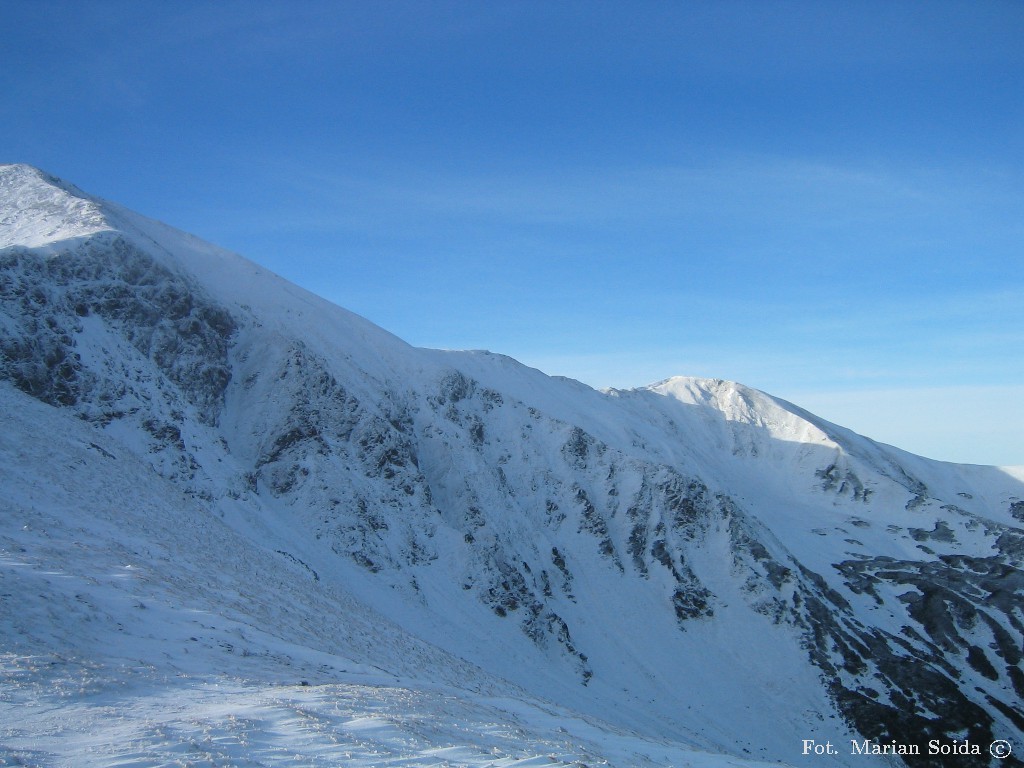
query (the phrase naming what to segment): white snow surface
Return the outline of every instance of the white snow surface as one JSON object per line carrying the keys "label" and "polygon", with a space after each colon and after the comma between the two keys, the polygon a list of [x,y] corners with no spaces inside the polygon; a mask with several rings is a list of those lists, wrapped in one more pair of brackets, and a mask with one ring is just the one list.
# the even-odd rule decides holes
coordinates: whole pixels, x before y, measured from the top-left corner
{"label": "white snow surface", "polygon": [[[790,576],[771,594],[767,575],[755,583],[744,569],[762,560],[736,552],[737,529],[757,538],[767,555],[794,570],[793,557],[843,593],[859,616],[896,635],[908,621],[895,592],[877,603],[846,588],[835,569],[838,561],[992,555],[991,531],[1020,529],[1009,506],[1024,497],[1024,472],[934,462],[873,442],[764,393],[731,382],[678,377],[639,390],[598,392],[572,380],[552,378],[498,354],[421,350],[236,255],[102,200],[28,166],[0,166],[0,251],[51,259],[87,244],[126,241],[236,319],[228,353],[230,377],[213,420],[106,316],[94,311],[78,321],[74,344],[84,368],[129,381],[116,416],[98,418],[95,404],[56,408],[0,381],[0,763],[47,766],[754,766],[765,762],[803,765],[802,739],[848,744],[857,735],[826,691],[798,626],[774,616],[799,588]],[[628,502],[697,478],[712,515],[692,528],[673,528],[667,507],[646,522]],[[683,620],[671,601],[689,575],[714,612]],[[966,684],[1005,698],[1007,683],[969,672]],[[525,610],[530,599],[560,621],[530,624]],[[837,765],[886,765],[886,760],[840,754]],[[630,541],[642,534],[645,549],[630,557]]]}
{"label": "white snow surface", "polygon": [[15,246],[38,248],[76,238],[83,238],[96,233],[113,229],[98,204],[76,188],[31,167],[23,165],[0,165],[0,196],[4,201],[4,208],[0,224],[0,248]]}

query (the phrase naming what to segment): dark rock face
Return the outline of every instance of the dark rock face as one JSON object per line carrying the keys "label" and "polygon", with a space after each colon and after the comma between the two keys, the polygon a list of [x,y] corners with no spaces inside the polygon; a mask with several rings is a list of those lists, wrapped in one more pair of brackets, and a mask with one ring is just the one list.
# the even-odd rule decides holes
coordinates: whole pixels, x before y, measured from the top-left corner
{"label": "dark rock face", "polygon": [[132,382],[124,370],[84,364],[78,347],[89,318],[97,317],[159,371],[206,423],[215,424],[231,374],[226,354],[237,325],[229,313],[204,298],[200,289],[182,276],[176,275],[124,239],[116,237],[111,241],[97,237],[60,254],[43,258],[23,249],[7,249],[0,257],[0,305],[5,318],[0,337],[0,375],[25,392],[52,405],[76,406],[86,417],[97,421],[118,416],[117,409],[132,397]]}
{"label": "dark rock face", "polygon": [[[853,593],[871,596],[880,605],[897,610],[883,595],[897,593],[907,622],[899,636],[865,626],[838,606],[809,617],[817,636],[845,649],[841,661],[822,654],[816,661],[833,679],[833,692],[842,710],[865,736],[881,742],[924,744],[935,738],[947,743],[956,738],[986,745],[1002,735],[994,730],[993,712],[999,713],[1020,728],[1024,724],[1020,704],[1024,691],[1020,686],[1023,631],[1019,609],[1024,587],[1024,573],[999,559],[942,556],[932,561],[900,561],[888,558],[847,561],[836,565]],[[988,752],[981,756],[905,757],[908,765],[934,765],[936,758],[949,764],[990,765]],[[982,688],[968,683],[963,672],[968,668],[996,684]]]}
{"label": "dark rock face", "polygon": [[866,489],[858,476],[849,469],[844,469],[833,463],[822,470],[818,470],[816,474],[822,480],[821,488],[826,491],[831,491],[841,495],[849,495],[855,500],[868,502],[871,490]]}
{"label": "dark rock face", "polygon": [[1024,501],[1013,501],[1010,506],[1010,512],[1013,517],[1024,524]]}

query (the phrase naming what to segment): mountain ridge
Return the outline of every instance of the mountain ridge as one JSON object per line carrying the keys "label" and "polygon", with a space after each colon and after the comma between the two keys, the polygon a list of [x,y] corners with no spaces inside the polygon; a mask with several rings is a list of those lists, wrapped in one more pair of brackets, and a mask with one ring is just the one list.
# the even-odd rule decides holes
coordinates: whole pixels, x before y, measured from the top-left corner
{"label": "mountain ridge", "polygon": [[[175,508],[168,489],[237,536],[235,545],[309,590],[285,590],[299,611],[336,601],[355,617],[369,605],[390,629],[375,629],[369,619],[340,646],[326,641],[327,624],[304,634],[304,649],[337,656],[356,648],[362,664],[411,672],[387,638],[399,635],[436,652],[434,666],[472,665],[468,678],[554,702],[582,716],[607,718],[643,737],[740,758],[799,761],[802,739],[991,739],[1022,732],[1021,617],[1012,596],[1020,593],[1024,485],[1012,473],[994,468],[941,464],[875,443],[766,394],[729,382],[676,377],[639,389],[597,391],[572,380],[554,379],[495,353],[421,350],[241,258],[22,166],[0,166],[2,205],[0,378],[41,403],[96,434],[93,461],[129,453],[140,485],[158,487],[164,516]],[[28,567],[37,533],[5,531],[11,579]],[[272,616],[276,588],[249,600],[232,625]],[[194,590],[231,589],[197,553]],[[84,530],[99,530],[110,512],[87,505],[66,515]],[[156,645],[178,665],[185,656],[165,637]],[[8,616],[0,630],[14,639],[29,631]],[[153,548],[186,535],[163,526]],[[71,481],[58,473],[46,478],[56,489]],[[989,765],[983,757],[957,764]]]}

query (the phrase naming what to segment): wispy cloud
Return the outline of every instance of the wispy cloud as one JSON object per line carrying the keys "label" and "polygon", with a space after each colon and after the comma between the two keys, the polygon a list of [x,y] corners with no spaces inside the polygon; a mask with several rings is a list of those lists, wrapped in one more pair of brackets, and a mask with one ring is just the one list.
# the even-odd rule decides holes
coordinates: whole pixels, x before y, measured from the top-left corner
{"label": "wispy cloud", "polygon": [[702,162],[688,166],[636,167],[599,166],[556,170],[503,168],[485,172],[369,167],[356,160],[335,159],[331,169],[312,170],[307,163],[280,162],[271,172],[275,185],[302,193],[315,210],[391,208],[396,217],[443,216],[453,219],[487,218],[518,223],[563,224],[633,223],[710,217],[716,222],[799,224],[818,231],[830,227],[874,224],[901,219],[913,227],[913,218],[972,213],[996,202],[1024,211],[1020,177],[1006,169],[873,168],[777,157],[742,156]]}

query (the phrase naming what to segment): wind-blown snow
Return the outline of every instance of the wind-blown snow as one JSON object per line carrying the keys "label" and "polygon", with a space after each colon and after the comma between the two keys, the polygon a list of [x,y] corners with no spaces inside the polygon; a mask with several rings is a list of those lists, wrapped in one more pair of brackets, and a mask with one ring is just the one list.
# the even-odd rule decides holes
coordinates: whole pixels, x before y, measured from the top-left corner
{"label": "wind-blown snow", "polygon": [[35,248],[87,236],[112,229],[99,206],[76,189],[27,166],[19,165],[0,165],[0,196],[4,201],[4,208],[0,224],[0,248],[15,246]]}

